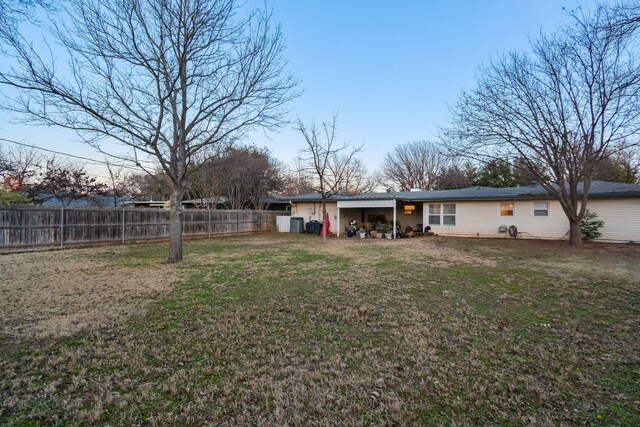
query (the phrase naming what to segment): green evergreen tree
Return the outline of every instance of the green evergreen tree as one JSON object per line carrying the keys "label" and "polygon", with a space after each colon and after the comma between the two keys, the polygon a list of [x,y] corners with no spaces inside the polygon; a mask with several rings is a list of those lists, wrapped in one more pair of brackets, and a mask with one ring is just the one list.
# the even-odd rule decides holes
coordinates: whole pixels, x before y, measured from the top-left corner
{"label": "green evergreen tree", "polygon": [[587,209],[582,220],[580,225],[583,239],[588,241],[593,240],[599,238],[602,234],[599,229],[604,226],[604,221],[596,219],[598,218],[598,214]]}

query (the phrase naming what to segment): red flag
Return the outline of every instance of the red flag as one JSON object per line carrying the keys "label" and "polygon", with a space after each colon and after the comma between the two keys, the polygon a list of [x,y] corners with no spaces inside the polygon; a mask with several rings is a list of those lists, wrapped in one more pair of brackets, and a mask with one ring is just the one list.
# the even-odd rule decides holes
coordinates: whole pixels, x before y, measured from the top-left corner
{"label": "red flag", "polygon": [[325,223],[323,227],[322,232],[325,236],[329,236],[330,228],[330,226],[329,213],[326,213],[325,218]]}

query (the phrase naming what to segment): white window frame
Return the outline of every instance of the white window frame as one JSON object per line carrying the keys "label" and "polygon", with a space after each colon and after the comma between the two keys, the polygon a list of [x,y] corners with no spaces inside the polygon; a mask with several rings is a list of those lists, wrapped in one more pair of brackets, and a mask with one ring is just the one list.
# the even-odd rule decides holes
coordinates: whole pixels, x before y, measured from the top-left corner
{"label": "white window frame", "polygon": [[[442,209],[441,204],[437,203],[429,203],[428,206],[427,213],[428,211],[427,221],[427,225],[432,226],[441,226],[442,224]],[[439,219],[437,224],[431,222],[431,217]],[[434,211],[432,214],[432,206]]]}
{"label": "white window frame", "polygon": [[[516,202],[514,201],[502,201],[498,203],[498,216],[501,217],[511,217],[511,218],[515,217],[516,209]],[[512,211],[511,215],[503,215],[502,212],[502,207],[505,206],[510,206],[508,205],[512,206],[511,213]]]}
{"label": "white window frame", "polygon": [[[455,203],[443,203],[441,207],[442,217],[442,225],[452,227],[456,226],[457,220],[457,207]],[[453,206],[453,214],[449,213],[446,213],[445,206]],[[453,224],[445,224],[445,218],[453,218]]]}
{"label": "white window frame", "polygon": [[[429,203],[427,211],[427,225],[432,226],[453,227],[457,226],[457,203]],[[453,214],[445,213],[444,205],[452,205],[454,213]],[[453,224],[444,224],[445,217],[448,218],[453,218]],[[439,219],[437,224],[431,223],[431,217]],[[433,211],[437,211],[437,213],[432,213],[432,206],[434,207]]]}
{"label": "white window frame", "polygon": [[[532,216],[535,217],[549,217],[550,215],[550,203],[547,201],[534,201],[532,204]],[[536,209],[536,204],[541,205],[543,204],[546,205],[546,209]],[[542,210],[546,211],[546,214],[542,215],[536,215],[536,211],[544,211]]]}

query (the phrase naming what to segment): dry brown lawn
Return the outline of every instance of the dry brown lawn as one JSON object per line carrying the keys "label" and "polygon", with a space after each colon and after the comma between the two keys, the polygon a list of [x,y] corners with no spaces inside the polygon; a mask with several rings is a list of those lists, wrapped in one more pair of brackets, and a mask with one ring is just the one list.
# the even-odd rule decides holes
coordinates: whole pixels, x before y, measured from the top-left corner
{"label": "dry brown lawn", "polygon": [[145,269],[126,267],[114,267],[100,257],[102,253],[115,251],[103,248],[23,253],[4,255],[0,256],[0,270],[2,274],[0,290],[0,304],[2,335],[13,340],[28,340],[69,336],[82,331],[112,326],[135,314],[142,314],[147,304],[170,292],[177,281],[176,269],[161,264]]}
{"label": "dry brown lawn", "polygon": [[227,425],[640,425],[640,246],[590,245],[575,251],[561,242],[428,238],[387,240],[333,239],[323,246],[316,237],[273,234],[188,242],[185,262],[177,267],[164,264],[166,245],[153,244],[16,254],[0,256],[0,326],[0,424]]}

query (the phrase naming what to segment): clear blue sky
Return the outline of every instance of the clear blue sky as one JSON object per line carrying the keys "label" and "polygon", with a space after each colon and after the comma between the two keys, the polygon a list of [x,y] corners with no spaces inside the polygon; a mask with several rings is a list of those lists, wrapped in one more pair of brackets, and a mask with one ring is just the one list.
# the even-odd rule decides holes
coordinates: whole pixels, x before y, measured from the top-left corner
{"label": "clear blue sky", "polygon": [[[446,125],[448,104],[453,104],[461,90],[472,86],[478,66],[492,55],[516,49],[526,49],[529,37],[534,36],[540,29],[552,30],[567,17],[563,10],[593,4],[592,0],[468,0],[358,1],[330,0],[316,1],[270,0],[274,21],[281,24],[287,43],[286,55],[291,70],[301,82],[304,93],[291,106],[290,120],[299,118],[306,122],[329,120],[333,110],[339,111],[339,140],[357,145],[364,144],[363,160],[370,169],[375,169],[384,154],[400,143],[433,137],[439,125]],[[9,124],[7,113],[0,113],[0,136],[45,147],[96,158],[103,158],[90,148],[79,143],[74,135],[66,131]],[[268,147],[276,157],[285,163],[293,160],[304,145],[302,138],[290,126],[277,133],[265,134],[259,131],[250,136],[255,145]]]}

